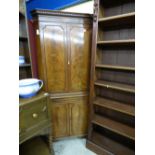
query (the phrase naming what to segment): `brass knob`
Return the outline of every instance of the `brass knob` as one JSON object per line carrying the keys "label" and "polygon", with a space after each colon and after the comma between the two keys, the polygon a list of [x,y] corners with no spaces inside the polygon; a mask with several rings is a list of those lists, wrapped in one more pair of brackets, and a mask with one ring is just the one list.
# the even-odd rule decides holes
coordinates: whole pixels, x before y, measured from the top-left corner
{"label": "brass knob", "polygon": [[44,113],[46,111],[47,107],[45,105],[42,110]]}
{"label": "brass knob", "polygon": [[33,116],[32,114],[33,118],[37,118],[38,116],[38,114],[34,113],[33,112]]}
{"label": "brass knob", "polygon": [[48,96],[49,94],[48,93],[44,93],[44,96]]}

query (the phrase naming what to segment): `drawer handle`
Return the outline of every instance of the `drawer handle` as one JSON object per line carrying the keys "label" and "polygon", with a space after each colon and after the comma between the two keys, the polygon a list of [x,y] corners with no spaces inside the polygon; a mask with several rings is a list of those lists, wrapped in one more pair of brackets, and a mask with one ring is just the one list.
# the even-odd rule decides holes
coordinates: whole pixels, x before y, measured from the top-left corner
{"label": "drawer handle", "polygon": [[42,110],[44,113],[46,111],[47,107],[45,105]]}
{"label": "drawer handle", "polygon": [[34,118],[38,118],[38,114],[37,113],[33,113],[32,117]]}

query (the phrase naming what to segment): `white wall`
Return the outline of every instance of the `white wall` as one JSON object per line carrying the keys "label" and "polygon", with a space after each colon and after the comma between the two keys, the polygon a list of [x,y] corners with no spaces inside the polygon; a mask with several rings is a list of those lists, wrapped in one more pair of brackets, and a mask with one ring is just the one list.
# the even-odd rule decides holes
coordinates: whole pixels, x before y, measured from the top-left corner
{"label": "white wall", "polygon": [[75,6],[69,7],[62,10],[62,11],[71,12],[80,13],[84,13],[93,14],[93,7],[94,1],[92,0],[93,1],[84,2],[86,3],[79,4]]}

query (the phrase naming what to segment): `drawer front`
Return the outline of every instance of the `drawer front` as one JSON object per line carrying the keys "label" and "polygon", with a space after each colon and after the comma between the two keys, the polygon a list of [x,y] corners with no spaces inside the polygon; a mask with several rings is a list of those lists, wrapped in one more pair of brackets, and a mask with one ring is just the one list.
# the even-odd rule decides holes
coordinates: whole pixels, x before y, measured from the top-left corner
{"label": "drawer front", "polygon": [[41,99],[40,99],[36,101],[32,102],[21,107],[20,108],[20,115],[19,119],[20,117],[19,123],[20,128],[19,131],[21,135],[22,133],[38,126],[45,121],[49,120],[48,119],[47,101],[47,98],[43,98]]}

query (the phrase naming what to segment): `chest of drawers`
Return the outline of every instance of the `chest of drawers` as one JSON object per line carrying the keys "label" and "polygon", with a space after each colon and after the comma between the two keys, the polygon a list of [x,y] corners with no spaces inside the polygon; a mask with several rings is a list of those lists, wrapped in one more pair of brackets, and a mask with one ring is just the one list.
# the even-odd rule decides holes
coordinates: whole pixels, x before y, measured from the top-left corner
{"label": "chest of drawers", "polygon": [[45,135],[49,137],[49,141],[51,144],[51,125],[49,109],[48,103],[49,105],[48,98],[48,94],[44,92],[42,92],[40,93],[34,97],[27,99],[20,99],[19,102],[19,143],[21,144],[30,139],[36,136]]}

